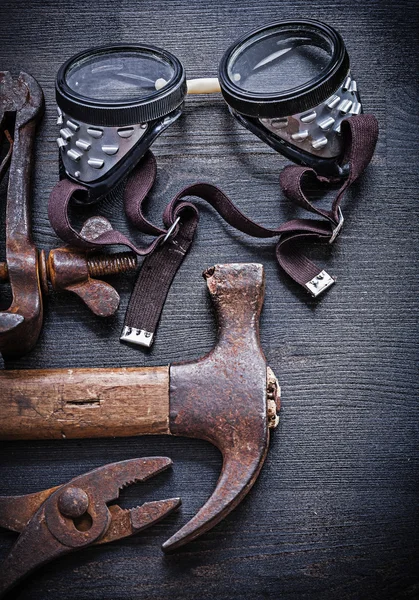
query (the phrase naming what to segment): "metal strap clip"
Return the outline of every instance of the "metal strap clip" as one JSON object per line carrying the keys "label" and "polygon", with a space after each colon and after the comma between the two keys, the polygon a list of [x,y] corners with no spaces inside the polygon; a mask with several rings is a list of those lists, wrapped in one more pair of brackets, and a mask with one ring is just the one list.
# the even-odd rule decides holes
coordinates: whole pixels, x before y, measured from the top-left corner
{"label": "metal strap clip", "polygon": [[141,330],[134,327],[124,326],[123,330],[120,337],[120,341],[124,342],[128,342],[133,344],[142,346],[150,348],[152,346],[154,334],[145,330]]}
{"label": "metal strap clip", "polygon": [[317,297],[319,295],[328,288],[336,282],[327,272],[323,270],[316,276],[311,280],[305,284],[305,288],[306,287],[313,297]]}
{"label": "metal strap clip", "polygon": [[328,243],[331,244],[333,243],[340,232],[342,228],[344,222],[344,218],[340,207],[338,207],[339,217],[339,221],[335,228],[333,230],[332,235]]}

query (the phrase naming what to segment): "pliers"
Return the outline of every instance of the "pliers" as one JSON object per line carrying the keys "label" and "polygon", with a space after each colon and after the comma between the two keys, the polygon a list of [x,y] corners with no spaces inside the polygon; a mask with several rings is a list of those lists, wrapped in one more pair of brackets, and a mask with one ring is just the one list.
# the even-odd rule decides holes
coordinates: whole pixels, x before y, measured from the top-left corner
{"label": "pliers", "polygon": [[66,484],[28,495],[0,497],[0,526],[21,533],[0,568],[0,596],[2,596],[32,571],[55,558],[87,546],[107,543],[130,536],[159,521],[181,505],[180,497],[145,503],[139,507],[125,510],[114,504],[108,507],[107,503],[117,499],[121,489],[133,483],[143,481],[165,470],[173,464],[168,457],[151,457],[112,463],[75,478]]}

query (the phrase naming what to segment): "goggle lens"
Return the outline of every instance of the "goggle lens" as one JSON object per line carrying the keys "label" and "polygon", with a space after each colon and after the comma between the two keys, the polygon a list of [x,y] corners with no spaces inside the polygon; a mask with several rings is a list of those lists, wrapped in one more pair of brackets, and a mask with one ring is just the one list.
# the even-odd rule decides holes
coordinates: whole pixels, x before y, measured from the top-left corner
{"label": "goggle lens", "polygon": [[174,79],[175,71],[171,64],[155,54],[139,51],[116,51],[94,54],[86,57],[70,66],[65,75],[65,80],[69,88],[78,95],[92,100],[116,102],[120,103],[141,100],[160,93],[156,90],[156,81],[163,80],[168,83]]}
{"label": "goggle lens", "polygon": [[331,61],[334,49],[330,39],[308,28],[303,31],[299,26],[278,26],[254,36],[236,50],[231,56],[227,66],[227,72],[231,82],[242,91],[265,95],[282,93],[302,86],[319,77],[327,68]]}

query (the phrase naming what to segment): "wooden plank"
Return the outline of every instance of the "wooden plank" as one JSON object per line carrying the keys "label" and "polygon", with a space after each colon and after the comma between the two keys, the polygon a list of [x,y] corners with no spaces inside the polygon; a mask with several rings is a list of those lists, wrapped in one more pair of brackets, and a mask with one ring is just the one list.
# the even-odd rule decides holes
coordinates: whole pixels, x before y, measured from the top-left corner
{"label": "wooden plank", "polygon": [[[213,347],[215,334],[210,305],[200,273],[213,262],[261,261],[267,270],[267,290],[260,337],[270,365],[281,380],[283,391],[281,423],[274,435],[265,467],[248,497],[222,524],[183,550],[163,559],[159,546],[197,511],[212,491],[221,468],[219,453],[206,442],[166,437],[83,441],[77,440],[2,443],[0,494],[28,493],[60,483],[104,463],[139,456],[168,454],[174,461],[173,473],[125,490],[122,502],[127,508],[145,500],[181,495],[183,510],[134,538],[73,554],[39,570],[15,593],[18,600],[116,600],[143,598],[159,600],[263,600],[393,600],[419,597],[417,496],[419,479],[417,377],[417,204],[419,144],[417,133],[417,2],[384,0],[371,2],[286,0],[221,0],[103,1],[20,2],[1,0],[0,9],[2,28],[1,67],[32,72],[44,88],[48,108],[38,137],[34,200],[34,238],[39,247],[50,248],[59,244],[48,223],[46,211],[49,193],[58,178],[53,76],[71,54],[93,45],[127,41],[154,43],[176,53],[191,76],[215,75],[223,51],[242,33],[279,18],[314,17],[336,26],[345,40],[366,111],[374,112],[380,121],[380,138],[373,162],[343,203],[345,227],[333,248],[312,250],[314,258],[339,280],[321,300],[313,300],[280,273],[274,259],[274,242],[253,240],[232,230],[204,206],[196,242],[171,289],[152,351],[134,350],[117,342],[134,277],[113,280],[122,297],[119,315],[105,321],[92,316],[76,297],[52,294],[46,302],[45,324],[39,343],[30,355],[5,365],[9,368],[143,367],[196,358]],[[288,162],[238,125],[228,112],[222,97],[195,97],[187,101],[182,118],[153,145],[158,161],[158,178],[146,210],[157,224],[165,204],[184,186],[199,180],[216,183],[250,216],[266,224],[278,224],[298,215],[278,189],[278,174]],[[120,196],[84,214],[100,212],[125,232],[145,241],[126,224]],[[4,556],[16,536],[1,531],[0,550]]]}

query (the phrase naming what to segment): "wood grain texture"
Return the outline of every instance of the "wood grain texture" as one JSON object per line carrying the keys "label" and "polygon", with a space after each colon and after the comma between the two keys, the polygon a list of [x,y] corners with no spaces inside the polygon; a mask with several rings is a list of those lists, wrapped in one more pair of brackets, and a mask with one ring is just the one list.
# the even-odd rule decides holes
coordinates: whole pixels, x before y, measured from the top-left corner
{"label": "wood grain texture", "polygon": [[[207,443],[165,436],[118,439],[2,443],[1,490],[4,495],[31,492],[54,485],[107,462],[141,456],[166,454],[174,460],[173,472],[124,491],[123,506],[135,506],[140,500],[182,496],[182,511],[132,539],[66,556],[36,573],[16,593],[17,600],[197,600],[337,600],[408,600],[419,598],[418,501],[419,474],[417,376],[417,199],[419,160],[417,85],[417,1],[373,0],[368,2],[303,0],[162,0],[105,0],[0,1],[1,68],[30,71],[44,88],[48,108],[38,137],[33,207],[35,241],[40,248],[56,247],[59,242],[49,227],[46,210],[49,193],[58,178],[53,80],[61,63],[74,53],[92,45],[129,41],[155,43],[177,54],[190,76],[216,75],[217,64],[227,46],[246,31],[277,19],[311,17],[326,21],[339,30],[345,40],[365,108],[379,118],[380,138],[372,164],[343,202],[345,224],[334,248],[313,250],[313,256],[339,281],[317,302],[289,281],[276,267],[272,241],[253,240],[232,230],[209,209],[203,206],[196,242],[170,291],[153,350],[134,350],[117,342],[134,277],[113,280],[123,300],[117,316],[103,321],[91,315],[75,297],[52,294],[46,302],[45,325],[38,344],[30,355],[6,365],[8,369],[149,366],[196,358],[213,347],[215,334],[210,304],[200,272],[215,262],[263,261],[267,277],[267,291],[261,326],[261,341],[269,363],[281,381],[283,396],[280,427],[273,434],[267,461],[252,492],[228,518],[199,540],[172,556],[164,557],[158,547],[196,512],[214,488],[221,466],[219,453]],[[183,117],[153,145],[158,161],[158,179],[147,206],[149,216],[158,224],[163,207],[181,188],[200,179],[219,185],[247,214],[265,224],[278,224],[298,214],[278,189],[278,173],[288,162],[234,122],[220,97],[192,97],[186,105]],[[120,197],[102,204],[100,212],[139,243],[146,239],[126,225]],[[16,536],[0,531],[1,552],[6,554]]]}
{"label": "wood grain texture", "polygon": [[169,367],[105,369],[7,370],[0,371],[0,385],[3,391],[0,397],[0,440],[85,438],[94,437],[125,437],[148,434],[169,434]]}

